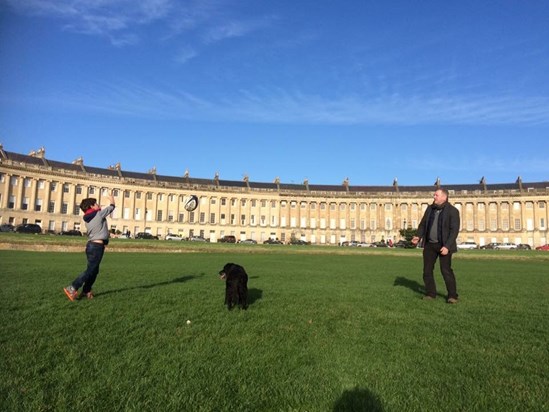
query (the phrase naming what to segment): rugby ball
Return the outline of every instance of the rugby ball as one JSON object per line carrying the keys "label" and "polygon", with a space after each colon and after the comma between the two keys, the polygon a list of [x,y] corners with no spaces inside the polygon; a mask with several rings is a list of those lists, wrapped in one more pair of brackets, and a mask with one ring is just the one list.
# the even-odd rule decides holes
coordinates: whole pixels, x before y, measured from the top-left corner
{"label": "rugby ball", "polygon": [[198,197],[195,195],[191,195],[184,198],[184,207],[188,212],[192,212],[193,211],[198,207],[199,201]]}

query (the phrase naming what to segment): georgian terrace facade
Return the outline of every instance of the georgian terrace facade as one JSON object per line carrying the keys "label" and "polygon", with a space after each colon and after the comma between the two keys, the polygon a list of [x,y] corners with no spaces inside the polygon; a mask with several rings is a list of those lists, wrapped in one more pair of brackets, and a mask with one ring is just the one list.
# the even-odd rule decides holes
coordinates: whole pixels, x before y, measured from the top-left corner
{"label": "georgian terrace facade", "polygon": [[[126,233],[148,232],[163,237],[171,232],[186,237],[199,235],[214,242],[226,235],[234,235],[238,240],[251,239],[261,242],[269,238],[277,238],[285,242],[295,238],[318,244],[337,245],[344,241],[374,242],[400,239],[399,230],[408,227],[416,228],[426,207],[432,203],[432,195],[440,181],[431,186],[399,186],[396,180],[389,186],[352,186],[347,179],[340,185],[284,184],[277,179],[272,183],[251,182],[247,177],[242,181],[221,180],[217,174],[213,179],[191,178],[188,173],[181,177],[161,176],[153,169],[147,173],[125,172],[119,164],[105,168],[86,166],[81,158],[69,163],[46,159],[44,148],[26,155],[5,151],[0,144],[0,223],[38,223],[43,230],[55,233],[72,229],[85,230],[79,205],[83,198],[95,197],[101,205],[108,203],[108,194],[113,191],[117,208],[108,220],[112,231]],[[527,243],[536,246],[547,243],[549,182],[523,183],[519,177],[515,183],[489,185],[483,178],[479,184],[443,185],[450,191],[450,200],[460,211],[462,228],[457,242],[474,241],[481,245],[491,242]],[[183,207],[183,199],[191,193],[199,197],[199,208],[189,213]]]}

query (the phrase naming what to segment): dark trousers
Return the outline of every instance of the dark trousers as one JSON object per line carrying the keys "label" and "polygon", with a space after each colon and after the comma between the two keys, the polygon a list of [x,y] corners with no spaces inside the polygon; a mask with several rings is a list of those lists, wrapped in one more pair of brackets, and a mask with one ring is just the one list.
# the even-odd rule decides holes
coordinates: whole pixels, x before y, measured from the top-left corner
{"label": "dark trousers", "polygon": [[90,292],[99,272],[99,267],[104,254],[105,245],[96,243],[89,241],[86,246],[87,266],[85,271],[83,272],[73,281],[72,286],[77,290],[83,286],[82,293],[86,293]]}
{"label": "dark trousers", "polygon": [[446,287],[448,295],[447,297],[457,299],[458,297],[455,276],[451,266],[452,253],[450,252],[444,256],[440,254],[441,245],[438,243],[434,243],[426,242],[423,251],[423,278],[427,296],[436,297],[436,285],[434,277],[434,268],[437,258],[439,258],[440,268]]}

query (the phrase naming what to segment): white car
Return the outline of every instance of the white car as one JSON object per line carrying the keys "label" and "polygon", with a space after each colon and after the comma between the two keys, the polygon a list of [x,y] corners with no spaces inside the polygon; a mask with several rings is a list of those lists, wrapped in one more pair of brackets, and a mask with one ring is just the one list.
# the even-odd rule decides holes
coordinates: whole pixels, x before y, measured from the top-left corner
{"label": "white car", "polygon": [[507,250],[516,249],[517,247],[518,246],[514,243],[501,243],[494,248],[500,250]]}
{"label": "white car", "polygon": [[183,239],[180,235],[174,234],[168,234],[167,236],[166,234],[165,240],[169,240],[182,241]]}
{"label": "white car", "polygon": [[477,242],[467,241],[459,244],[457,246],[458,249],[477,249],[478,247]]}

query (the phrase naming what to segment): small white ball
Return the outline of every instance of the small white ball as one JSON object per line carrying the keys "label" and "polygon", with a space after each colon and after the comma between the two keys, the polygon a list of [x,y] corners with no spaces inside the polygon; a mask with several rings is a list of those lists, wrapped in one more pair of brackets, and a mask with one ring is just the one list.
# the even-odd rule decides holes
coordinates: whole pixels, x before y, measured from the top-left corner
{"label": "small white ball", "polygon": [[187,325],[191,324],[191,320],[187,320],[186,323]]}

